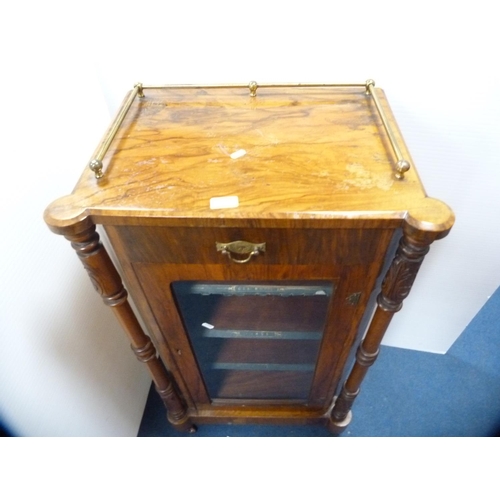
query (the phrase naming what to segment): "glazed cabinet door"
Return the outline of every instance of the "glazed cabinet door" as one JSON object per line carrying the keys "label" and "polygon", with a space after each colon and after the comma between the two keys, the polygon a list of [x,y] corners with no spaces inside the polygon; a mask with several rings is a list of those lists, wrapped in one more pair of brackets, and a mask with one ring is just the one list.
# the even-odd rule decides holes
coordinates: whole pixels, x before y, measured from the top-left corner
{"label": "glazed cabinet door", "polygon": [[162,357],[191,408],[201,408],[210,405],[300,405],[312,408],[327,408],[330,404],[371,293],[374,287],[393,233],[386,230],[352,230],[158,227],[152,226],[114,226],[105,228],[122,267],[128,287],[146,322]]}

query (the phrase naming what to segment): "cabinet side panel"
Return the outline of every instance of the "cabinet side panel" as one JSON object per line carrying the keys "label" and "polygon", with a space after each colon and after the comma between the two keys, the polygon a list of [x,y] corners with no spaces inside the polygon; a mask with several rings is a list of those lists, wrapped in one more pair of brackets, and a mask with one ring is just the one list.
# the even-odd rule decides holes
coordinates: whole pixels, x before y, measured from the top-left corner
{"label": "cabinet side panel", "polygon": [[376,250],[373,256],[373,260],[369,260],[362,264],[349,266],[343,266],[339,279],[339,287],[331,303],[331,308],[327,321],[327,327],[321,348],[314,385],[309,399],[316,404],[328,406],[332,399],[343,372],[344,368],[363,329],[362,318],[366,315],[371,316],[370,307],[374,309],[374,304],[370,300],[373,295],[384,264],[384,260],[393,239],[394,229],[367,233],[367,238],[373,238],[370,244]]}

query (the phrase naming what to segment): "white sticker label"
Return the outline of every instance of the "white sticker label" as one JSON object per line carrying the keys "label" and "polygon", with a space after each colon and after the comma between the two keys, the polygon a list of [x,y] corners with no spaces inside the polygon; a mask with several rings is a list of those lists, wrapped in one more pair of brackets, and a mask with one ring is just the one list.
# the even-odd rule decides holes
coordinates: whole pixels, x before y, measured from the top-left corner
{"label": "white sticker label", "polygon": [[213,329],[214,327],[215,326],[208,323],[204,322],[206,323],[202,323],[202,326],[208,329]]}
{"label": "white sticker label", "polygon": [[239,206],[239,200],[238,196],[227,196],[223,197],[214,197],[210,199],[210,209],[236,208]]}
{"label": "white sticker label", "polygon": [[230,157],[233,159],[237,159],[243,157],[245,154],[246,156],[246,150],[242,149],[240,149],[230,154]]}

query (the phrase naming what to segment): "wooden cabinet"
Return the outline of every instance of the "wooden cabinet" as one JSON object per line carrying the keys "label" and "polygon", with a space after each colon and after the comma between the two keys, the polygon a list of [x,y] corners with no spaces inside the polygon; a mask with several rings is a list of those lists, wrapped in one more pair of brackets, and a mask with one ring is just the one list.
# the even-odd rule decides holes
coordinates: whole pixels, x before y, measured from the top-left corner
{"label": "wooden cabinet", "polygon": [[[342,431],[351,419],[351,408],[367,369],[374,362],[386,328],[408,294],[430,244],[450,231],[455,217],[444,203],[427,197],[383,93],[371,80],[361,85],[164,86],[158,87],[134,86],[72,193],[52,203],[44,214],[50,229],[71,241],[95,287],[123,325],[138,359],[146,363],[172,424],[188,431],[195,424],[222,421],[240,423],[314,422],[326,424],[334,434]],[[95,227],[102,224],[117,260],[118,271],[99,239]],[[126,288],[131,295],[148,330],[144,332],[128,302]]]}

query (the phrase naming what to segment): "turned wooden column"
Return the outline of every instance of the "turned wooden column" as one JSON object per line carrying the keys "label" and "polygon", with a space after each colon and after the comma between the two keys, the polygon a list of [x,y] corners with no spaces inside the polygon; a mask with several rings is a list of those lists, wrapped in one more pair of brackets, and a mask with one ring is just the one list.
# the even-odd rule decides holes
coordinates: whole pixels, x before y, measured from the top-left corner
{"label": "turned wooden column", "polygon": [[381,291],[377,298],[377,308],[364,338],[357,350],[354,364],[332,409],[329,421],[329,427],[332,433],[338,434],[348,425],[351,419],[351,408],[355,399],[359,394],[361,384],[369,368],[375,361],[378,355],[380,344],[394,314],[402,308],[403,301],[409,294],[421,264],[429,250],[430,244],[436,239],[444,236],[446,234],[419,231],[406,224],[395,256],[389,268],[382,284]]}
{"label": "turned wooden column", "polygon": [[177,393],[168,373],[161,361],[157,356],[156,350],[149,337],[145,335],[127,299],[128,294],[123,286],[121,278],[104,247],[100,242],[94,224],[83,232],[76,234],[65,234],[66,238],[71,241],[72,246],[78,255],[96,290],[102,297],[105,304],[110,306],[127,334],[131,342],[131,347],[138,359],[146,364],[155,385],[156,390],[160,396],[167,410],[167,419],[180,430],[192,430],[187,413],[186,406]]}

